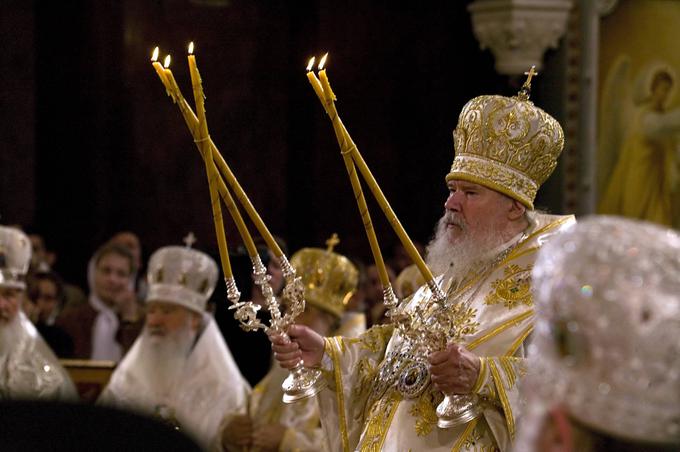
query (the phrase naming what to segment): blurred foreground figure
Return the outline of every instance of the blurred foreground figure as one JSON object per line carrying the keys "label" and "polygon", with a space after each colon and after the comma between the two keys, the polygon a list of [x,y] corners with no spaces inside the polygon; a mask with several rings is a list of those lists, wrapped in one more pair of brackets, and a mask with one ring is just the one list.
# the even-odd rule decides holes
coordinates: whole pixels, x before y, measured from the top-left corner
{"label": "blurred foreground figure", "polygon": [[0,399],[77,399],[75,387],[49,347],[40,336],[35,327],[22,312],[20,307],[26,291],[25,277],[28,270],[31,257],[31,246],[28,237],[18,229],[0,226]]}
{"label": "blurred foreground figure", "polygon": [[245,413],[250,387],[241,375],[212,317],[205,313],[205,306],[216,285],[218,270],[214,260],[204,253],[189,248],[172,246],[159,249],[150,258],[147,277],[148,285],[146,324],[142,333],[114,373],[109,384],[99,399],[99,403],[128,408],[155,416],[195,438],[207,449],[220,450],[220,430],[234,415]]}
{"label": "blurred foreground figure", "polygon": [[534,340],[530,348],[529,370],[525,388],[529,398],[528,411],[515,451],[555,451],[680,451],[680,236],[674,231],[650,224],[616,217],[590,217],[540,250],[534,272],[537,319]]}

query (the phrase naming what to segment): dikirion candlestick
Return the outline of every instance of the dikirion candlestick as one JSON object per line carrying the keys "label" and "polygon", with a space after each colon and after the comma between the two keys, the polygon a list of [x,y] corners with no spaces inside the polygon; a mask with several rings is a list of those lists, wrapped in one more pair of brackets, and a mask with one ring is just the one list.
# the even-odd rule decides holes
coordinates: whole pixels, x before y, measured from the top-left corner
{"label": "dikirion candlestick", "polygon": [[[288,328],[305,308],[304,287],[301,281],[257,212],[209,135],[206,116],[202,83],[191,43],[188,58],[196,109],[195,114],[184,98],[169,68],[170,60],[168,56],[164,70],[165,82],[170,89],[170,94],[177,105],[204,160],[209,181],[213,213],[221,212],[216,194],[220,194],[225,202],[248,249],[253,265],[254,282],[259,286],[265,298],[266,307],[272,316],[269,326],[263,324],[256,316],[260,306],[250,302],[241,302],[239,293],[232,277],[226,278],[228,299],[233,303],[229,310],[235,310],[234,316],[248,332],[260,329],[285,335]],[[264,238],[268,246],[280,261],[286,284],[283,290],[283,296],[287,301],[287,311],[281,315],[278,301],[269,282],[269,278],[236,205],[231,197],[222,175],[234,191],[236,197]],[[306,369],[301,360],[293,369],[282,385],[284,391],[283,402],[288,403],[314,396],[327,384],[322,378],[320,369]],[[216,228],[219,245],[220,227],[216,219]],[[219,251],[226,250],[226,246]]]}

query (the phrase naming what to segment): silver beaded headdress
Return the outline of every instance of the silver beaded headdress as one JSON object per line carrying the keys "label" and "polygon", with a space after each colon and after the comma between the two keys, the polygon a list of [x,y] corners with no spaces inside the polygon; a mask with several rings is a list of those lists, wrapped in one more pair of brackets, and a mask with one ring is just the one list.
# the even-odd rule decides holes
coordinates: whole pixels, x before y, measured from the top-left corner
{"label": "silver beaded headdress", "polygon": [[617,217],[590,217],[545,245],[541,250],[533,271],[536,311],[535,337],[530,348],[530,374],[525,388],[537,393],[535,399],[546,407],[562,405],[570,416],[586,425],[620,438],[667,443],[680,442],[680,236],[677,232],[651,224]]}

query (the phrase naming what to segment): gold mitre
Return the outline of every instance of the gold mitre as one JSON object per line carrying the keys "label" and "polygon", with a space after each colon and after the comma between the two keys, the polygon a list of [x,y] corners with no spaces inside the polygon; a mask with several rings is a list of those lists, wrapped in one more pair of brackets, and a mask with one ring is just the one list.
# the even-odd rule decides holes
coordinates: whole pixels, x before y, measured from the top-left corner
{"label": "gold mitre", "polygon": [[396,278],[396,285],[399,291],[399,295],[403,298],[406,298],[413,294],[416,290],[426,282],[416,264],[411,264],[403,269]]}
{"label": "gold mitre", "polygon": [[328,249],[314,248],[304,248],[295,253],[291,258],[290,262],[300,276],[304,285],[306,301],[311,305],[328,312],[338,317],[342,316],[346,305],[356,289],[358,282],[358,270],[348,258],[332,251],[333,246],[339,242],[335,233],[332,238],[327,241]]}
{"label": "gold mitre", "polygon": [[473,182],[502,193],[524,204],[527,208],[532,209],[537,191],[553,171],[564,145],[564,136],[562,128],[554,118],[528,100],[531,76],[535,75],[532,67],[527,81],[518,95],[514,97],[486,95],[473,98],[462,108],[457,126],[453,133],[455,156],[450,172],[446,177],[447,181],[454,179]]}

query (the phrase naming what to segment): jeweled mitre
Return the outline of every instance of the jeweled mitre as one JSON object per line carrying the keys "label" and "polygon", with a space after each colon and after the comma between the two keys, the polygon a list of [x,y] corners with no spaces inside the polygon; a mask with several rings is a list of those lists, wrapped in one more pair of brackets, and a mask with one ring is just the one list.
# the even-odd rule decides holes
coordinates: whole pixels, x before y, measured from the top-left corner
{"label": "jeweled mitre", "polygon": [[307,303],[330,313],[338,317],[342,316],[346,305],[358,285],[358,270],[348,258],[337,253],[318,248],[304,248],[294,254],[291,258],[291,264],[301,276],[305,291],[305,295]]}
{"label": "jeweled mitre", "polygon": [[455,152],[455,157],[447,181],[453,179],[464,180],[479,184],[505,194],[532,209],[537,191],[553,171],[564,145],[564,136],[562,128],[554,118],[528,100],[517,97],[507,97],[496,95],[484,95],[472,99],[463,108],[460,114],[457,126],[453,133]]}
{"label": "jeweled mitre", "polygon": [[210,256],[197,250],[186,247],[174,246],[168,246],[157,250],[150,258],[148,267],[147,280],[149,285],[147,298],[147,302],[155,301],[166,302],[177,304],[200,313],[204,311],[207,302],[214,290],[217,282],[218,270],[216,263]]}
{"label": "jeweled mitre", "polygon": [[579,422],[616,436],[642,441],[671,443],[680,441],[680,292],[680,234],[653,224],[616,217],[589,217],[571,229],[555,237],[542,248],[533,270],[534,287],[537,319],[530,354],[530,378],[526,385],[548,406],[562,405]]}
{"label": "jeweled mitre", "polygon": [[21,289],[26,289],[25,277],[28,271],[32,250],[31,244],[29,238],[20,230],[12,227],[0,226],[0,287],[7,287]]}

